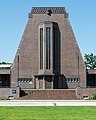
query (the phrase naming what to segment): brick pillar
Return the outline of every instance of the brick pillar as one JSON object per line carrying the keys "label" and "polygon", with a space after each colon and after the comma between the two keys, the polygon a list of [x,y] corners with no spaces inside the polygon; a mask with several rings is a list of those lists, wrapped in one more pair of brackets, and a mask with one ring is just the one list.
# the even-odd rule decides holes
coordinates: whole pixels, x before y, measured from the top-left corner
{"label": "brick pillar", "polygon": [[40,89],[39,86],[39,81],[37,76],[36,81],[36,89]]}
{"label": "brick pillar", "polygon": [[76,95],[78,99],[82,99],[82,88],[80,87],[78,87],[74,90],[76,90]]}
{"label": "brick pillar", "polygon": [[52,76],[52,90],[53,88],[54,76]]}
{"label": "brick pillar", "polygon": [[43,76],[43,89],[45,89],[45,76]]}

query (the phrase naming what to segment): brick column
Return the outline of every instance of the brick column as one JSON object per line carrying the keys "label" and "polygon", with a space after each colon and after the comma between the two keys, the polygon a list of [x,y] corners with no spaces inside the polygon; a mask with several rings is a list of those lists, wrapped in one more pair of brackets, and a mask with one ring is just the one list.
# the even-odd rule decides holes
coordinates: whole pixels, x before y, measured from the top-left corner
{"label": "brick column", "polygon": [[43,76],[43,89],[45,89],[45,76]]}
{"label": "brick column", "polygon": [[54,76],[52,76],[52,90],[53,88]]}

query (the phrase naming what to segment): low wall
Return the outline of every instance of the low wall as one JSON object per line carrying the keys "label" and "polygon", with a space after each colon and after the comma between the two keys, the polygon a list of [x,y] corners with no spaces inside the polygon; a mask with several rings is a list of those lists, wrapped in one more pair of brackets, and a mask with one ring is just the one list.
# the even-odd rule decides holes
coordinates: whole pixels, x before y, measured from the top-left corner
{"label": "low wall", "polygon": [[51,90],[46,89],[48,90],[31,90],[33,89],[29,90],[25,89],[27,90],[22,90],[21,93],[21,97],[18,99],[27,100],[73,100],[77,99],[76,94],[76,93],[75,89],[57,89],[53,90],[55,89]]}
{"label": "low wall", "polygon": [[96,88],[83,88],[82,90],[81,88],[82,98],[84,97],[82,96],[87,96],[92,97],[93,94],[96,93]]}
{"label": "low wall", "polygon": [[78,99],[84,99],[84,95],[86,97],[87,96],[91,98],[92,98],[92,96],[95,92],[96,94],[96,88],[82,88],[78,87],[77,89],[76,87],[76,94]]}
{"label": "low wall", "polygon": [[9,98],[10,97],[19,98],[19,94],[20,90],[19,92],[19,87],[14,87],[16,88],[0,88],[0,98]]}

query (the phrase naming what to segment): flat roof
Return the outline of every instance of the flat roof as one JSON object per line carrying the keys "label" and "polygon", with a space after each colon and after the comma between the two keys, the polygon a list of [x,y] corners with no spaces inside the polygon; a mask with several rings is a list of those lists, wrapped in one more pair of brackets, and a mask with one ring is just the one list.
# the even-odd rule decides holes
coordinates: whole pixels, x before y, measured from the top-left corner
{"label": "flat roof", "polygon": [[6,68],[9,67],[7,68],[11,67],[12,64],[0,64],[0,68]]}
{"label": "flat roof", "polygon": [[65,14],[66,12],[65,7],[33,7],[31,11],[32,14],[46,14],[46,11],[49,10],[53,13],[51,14]]}

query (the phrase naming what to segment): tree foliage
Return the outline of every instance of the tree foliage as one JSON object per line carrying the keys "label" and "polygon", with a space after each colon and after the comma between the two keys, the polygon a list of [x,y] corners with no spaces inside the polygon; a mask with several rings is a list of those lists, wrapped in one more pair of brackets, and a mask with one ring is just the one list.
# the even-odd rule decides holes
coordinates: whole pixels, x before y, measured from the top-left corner
{"label": "tree foliage", "polygon": [[0,64],[10,64],[12,63],[4,62],[0,62]]}
{"label": "tree foliage", "polygon": [[92,95],[94,96],[92,97],[94,101],[95,99],[96,101],[96,93]]}
{"label": "tree foliage", "polygon": [[92,69],[96,68],[96,56],[94,55],[93,54],[93,53],[89,54],[85,54],[84,59],[87,69],[88,68]]}

